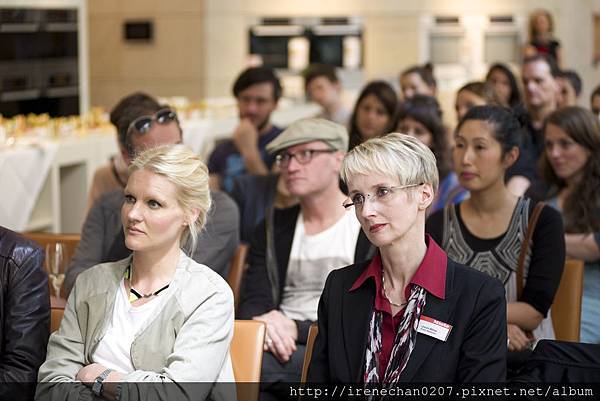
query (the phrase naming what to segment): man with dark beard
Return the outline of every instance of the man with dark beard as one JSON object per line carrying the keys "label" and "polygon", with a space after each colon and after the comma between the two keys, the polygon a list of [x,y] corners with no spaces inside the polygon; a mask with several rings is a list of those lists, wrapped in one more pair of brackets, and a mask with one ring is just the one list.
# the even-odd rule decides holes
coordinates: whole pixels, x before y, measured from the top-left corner
{"label": "man with dark beard", "polygon": [[233,134],[231,140],[224,141],[217,146],[209,157],[208,166],[210,173],[210,186],[214,189],[224,189],[231,192],[233,185],[233,178],[246,173],[262,175],[267,175],[274,161],[274,156],[268,154],[265,149],[266,145],[280,134],[282,129],[271,124],[270,119],[271,113],[275,110],[282,91],[280,83],[272,68],[258,67],[252,67],[242,72],[236,80],[233,86],[233,93],[236,98],[240,121]]}

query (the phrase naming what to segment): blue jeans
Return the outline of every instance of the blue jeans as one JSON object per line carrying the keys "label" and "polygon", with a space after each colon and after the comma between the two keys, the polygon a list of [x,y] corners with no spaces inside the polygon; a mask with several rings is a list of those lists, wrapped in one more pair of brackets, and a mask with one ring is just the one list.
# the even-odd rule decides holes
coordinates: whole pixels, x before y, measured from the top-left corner
{"label": "blue jeans", "polygon": [[585,266],[582,307],[581,326],[580,341],[586,343],[591,343],[600,344],[600,262],[588,262]]}

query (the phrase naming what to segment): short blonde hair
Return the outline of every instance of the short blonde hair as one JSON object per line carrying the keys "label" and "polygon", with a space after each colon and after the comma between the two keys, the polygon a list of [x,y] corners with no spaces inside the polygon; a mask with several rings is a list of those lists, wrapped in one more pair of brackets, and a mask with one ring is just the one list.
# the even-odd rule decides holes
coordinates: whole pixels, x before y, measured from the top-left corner
{"label": "short blonde hair", "polygon": [[400,186],[407,185],[429,183],[436,193],[439,185],[439,177],[435,157],[432,151],[419,140],[408,135],[397,133],[391,133],[382,137],[373,138],[368,140],[349,151],[343,161],[340,174],[343,181],[347,184],[354,175],[368,175],[374,173],[397,178]]}
{"label": "short blonde hair", "polygon": [[177,144],[156,147],[140,152],[129,167],[129,175],[138,170],[146,169],[163,176],[177,187],[177,200],[186,215],[191,215],[194,209],[199,212],[197,220],[188,222],[188,228],[184,231],[182,242],[191,236],[191,248],[187,251],[193,255],[197,243],[198,235],[205,225],[208,213],[211,207],[212,203],[208,182],[209,181],[208,170],[203,161],[185,145]]}

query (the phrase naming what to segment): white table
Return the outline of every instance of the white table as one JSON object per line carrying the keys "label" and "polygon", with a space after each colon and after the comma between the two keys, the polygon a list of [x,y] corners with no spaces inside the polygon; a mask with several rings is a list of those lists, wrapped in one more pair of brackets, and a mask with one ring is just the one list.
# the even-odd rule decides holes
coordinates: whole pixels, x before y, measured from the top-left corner
{"label": "white table", "polygon": [[58,148],[58,144],[49,142],[35,146],[16,146],[0,149],[0,225],[16,231],[21,231],[26,227],[34,207],[37,196],[41,191],[44,184]]}
{"label": "white table", "polygon": [[87,197],[87,191],[95,170],[117,151],[114,135],[110,133],[94,133],[81,137],[66,138],[59,140],[37,140],[35,146],[18,145],[0,150],[0,188],[2,195],[0,199],[0,224],[15,231],[49,230],[55,232],[80,232],[81,225],[85,217]]}
{"label": "white table", "polygon": [[[95,170],[104,164],[113,155],[118,153],[117,140],[113,129],[94,130],[84,136],[74,136],[56,140],[39,140],[36,146],[16,146],[0,149],[0,224],[16,231],[50,231],[58,233],[79,233],[84,222],[87,205],[87,195]],[[182,121],[183,141],[206,160],[216,140],[229,138],[238,123],[238,118],[234,116],[227,117],[197,118]],[[284,104],[273,113],[273,123],[285,127],[297,119],[315,116],[320,110],[315,104]]]}

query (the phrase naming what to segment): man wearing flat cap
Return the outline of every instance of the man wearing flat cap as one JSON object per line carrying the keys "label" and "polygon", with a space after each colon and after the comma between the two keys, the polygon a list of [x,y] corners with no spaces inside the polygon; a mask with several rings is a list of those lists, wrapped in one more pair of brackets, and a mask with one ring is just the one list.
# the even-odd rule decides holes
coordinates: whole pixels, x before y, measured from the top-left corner
{"label": "man wearing flat cap", "polygon": [[333,270],[368,258],[371,247],[352,211],[346,211],[342,205],[348,197],[339,189],[339,174],[341,163],[348,146],[348,133],[342,125],[322,119],[303,119],[292,124],[267,146],[267,151],[275,155],[285,184],[291,195],[298,198],[300,204],[287,209],[280,209],[258,226],[251,244],[241,295],[238,318],[259,320],[267,322],[267,331],[261,381],[261,400],[277,399],[278,382],[297,382],[300,378],[309,326],[316,321],[318,302],[328,274]]}

